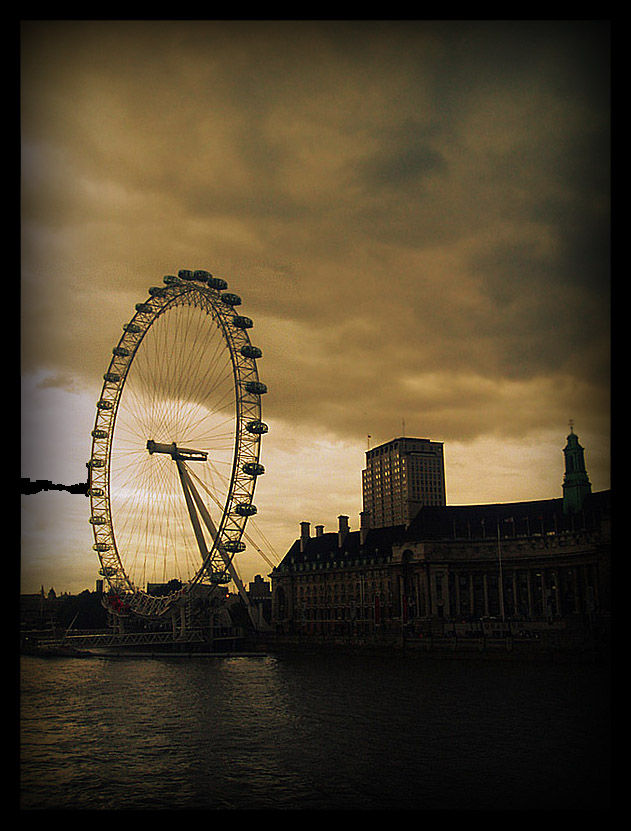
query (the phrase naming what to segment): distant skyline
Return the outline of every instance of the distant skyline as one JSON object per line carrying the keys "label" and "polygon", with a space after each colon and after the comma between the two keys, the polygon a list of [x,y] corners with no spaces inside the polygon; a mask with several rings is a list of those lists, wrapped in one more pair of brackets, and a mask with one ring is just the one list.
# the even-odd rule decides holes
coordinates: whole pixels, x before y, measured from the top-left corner
{"label": "distant skyline", "polygon": [[[243,299],[243,312],[254,320],[252,339],[263,351],[259,374],[269,389],[262,410],[270,431],[261,444],[266,471],[255,493],[259,513],[247,530],[283,558],[305,520],[333,531],[341,513],[357,528],[368,435],[373,447],[402,434],[444,442],[447,505],[517,501],[561,496],[564,444],[571,418],[582,446],[593,491],[610,487],[610,27],[607,21],[23,21],[21,62],[22,238],[22,477],[71,485],[84,481],[98,396],[111,351],[146,290],[180,268],[202,268],[222,277]],[[79,591],[93,586],[99,574],[85,498],[62,490],[22,496],[22,591]],[[245,584],[270,568],[251,547],[239,564]]]}

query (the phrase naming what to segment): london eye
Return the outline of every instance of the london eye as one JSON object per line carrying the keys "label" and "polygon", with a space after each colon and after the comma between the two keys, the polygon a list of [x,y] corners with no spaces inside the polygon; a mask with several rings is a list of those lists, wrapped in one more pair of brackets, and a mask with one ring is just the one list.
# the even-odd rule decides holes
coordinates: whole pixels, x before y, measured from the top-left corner
{"label": "london eye", "polygon": [[97,403],[89,468],[88,490],[94,541],[111,602],[135,614],[150,618],[160,616],[199,585],[212,591],[233,582],[245,600],[245,594],[237,568],[237,560],[246,547],[243,538],[247,521],[257,512],[253,497],[258,477],[265,471],[259,460],[261,439],[268,427],[261,419],[261,396],[268,390],[258,377],[259,348],[250,342],[251,319],[240,313],[241,297],[228,290],[227,282],[202,270],[180,270],[177,275],[164,276],[163,285],[149,288],[148,297],[138,304],[111,356]]}

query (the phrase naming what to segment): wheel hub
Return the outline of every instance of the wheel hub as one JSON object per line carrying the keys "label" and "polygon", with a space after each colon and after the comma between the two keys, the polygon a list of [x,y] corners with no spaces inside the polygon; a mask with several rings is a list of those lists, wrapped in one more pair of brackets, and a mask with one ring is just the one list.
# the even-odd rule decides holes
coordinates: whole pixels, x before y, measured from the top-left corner
{"label": "wheel hub", "polygon": [[186,448],[178,447],[174,441],[170,444],[158,443],[150,439],[147,443],[146,447],[150,455],[157,453],[162,453],[170,455],[174,461],[207,461],[208,455],[206,451],[197,450]]}

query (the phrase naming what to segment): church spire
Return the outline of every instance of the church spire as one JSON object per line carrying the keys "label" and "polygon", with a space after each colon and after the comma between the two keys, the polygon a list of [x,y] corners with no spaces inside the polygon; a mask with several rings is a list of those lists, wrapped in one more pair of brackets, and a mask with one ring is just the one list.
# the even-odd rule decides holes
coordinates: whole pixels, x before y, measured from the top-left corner
{"label": "church spire", "polygon": [[580,513],[585,497],[592,492],[586,469],[584,457],[584,448],[579,444],[577,435],[573,432],[573,420],[569,420],[570,432],[567,438],[567,444],[563,450],[565,457],[565,472],[563,484],[563,509],[565,514]]}

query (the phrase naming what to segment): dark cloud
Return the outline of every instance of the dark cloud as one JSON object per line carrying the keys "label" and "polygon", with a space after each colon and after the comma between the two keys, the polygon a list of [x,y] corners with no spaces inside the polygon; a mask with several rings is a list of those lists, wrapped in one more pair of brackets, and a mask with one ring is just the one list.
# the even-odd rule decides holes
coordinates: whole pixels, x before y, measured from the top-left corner
{"label": "dark cloud", "polygon": [[390,193],[395,193],[399,199],[402,193],[420,190],[430,177],[447,174],[448,166],[443,154],[431,144],[431,137],[425,135],[424,127],[413,122],[396,125],[394,129],[386,130],[382,136],[378,137],[377,148],[359,167],[358,173],[364,189],[369,192],[376,192],[378,197]]}
{"label": "dark cloud", "polygon": [[[74,377],[79,385],[97,388],[112,346],[148,286],[181,267],[201,267],[222,275],[238,290],[256,324],[252,337],[264,350],[263,372],[270,385],[267,413],[297,429],[314,427],[347,437],[396,432],[405,413],[417,413],[417,431],[464,441],[495,431],[519,435],[536,421],[541,430],[573,418],[597,419],[604,406],[609,356],[609,121],[608,26],[592,21],[376,21],[338,22],[36,21],[23,24],[23,354],[25,372],[45,367],[52,377]],[[537,396],[538,407],[517,406],[514,392]]]}

